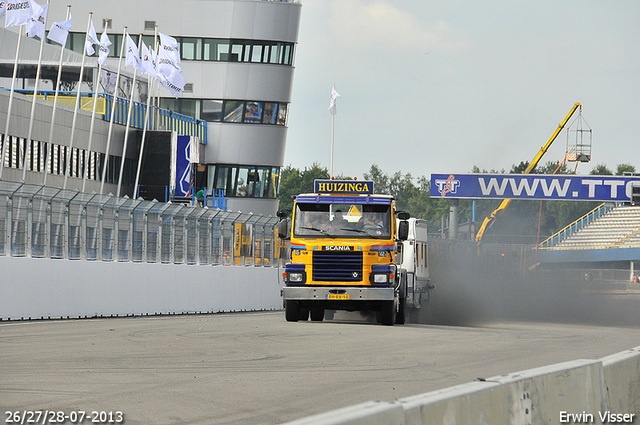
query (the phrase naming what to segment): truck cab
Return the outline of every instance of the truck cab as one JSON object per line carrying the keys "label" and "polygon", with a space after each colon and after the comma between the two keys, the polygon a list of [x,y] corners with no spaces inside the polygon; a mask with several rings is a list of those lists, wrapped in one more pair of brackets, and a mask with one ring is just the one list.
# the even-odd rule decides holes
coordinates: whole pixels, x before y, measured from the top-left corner
{"label": "truck cab", "polygon": [[[394,197],[387,195],[373,194],[373,182],[357,181],[316,180],[314,193],[298,195],[295,200],[291,220],[291,230],[287,229],[286,220],[279,228],[280,235],[290,237],[290,258],[283,273],[284,285],[282,292],[286,321],[307,320],[310,314],[312,321],[322,321],[326,310],[342,310],[353,311],[372,310],[379,313],[380,322],[384,324],[404,323],[407,294],[406,270],[402,266],[403,241],[408,238],[409,230],[408,214],[396,211]],[[412,297],[412,306],[416,303]]]}

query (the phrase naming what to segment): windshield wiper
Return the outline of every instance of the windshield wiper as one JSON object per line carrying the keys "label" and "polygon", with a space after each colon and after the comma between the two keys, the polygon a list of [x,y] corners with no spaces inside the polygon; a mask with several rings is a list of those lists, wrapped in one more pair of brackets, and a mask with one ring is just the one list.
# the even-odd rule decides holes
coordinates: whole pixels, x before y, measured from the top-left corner
{"label": "windshield wiper", "polygon": [[344,230],[356,232],[364,234],[373,238],[380,239],[386,238],[387,237],[372,234],[364,230],[359,229],[347,228],[342,228],[339,230]]}
{"label": "windshield wiper", "polygon": [[325,230],[312,227],[302,227],[299,229],[311,230],[319,232],[330,237],[334,238],[336,237]]}

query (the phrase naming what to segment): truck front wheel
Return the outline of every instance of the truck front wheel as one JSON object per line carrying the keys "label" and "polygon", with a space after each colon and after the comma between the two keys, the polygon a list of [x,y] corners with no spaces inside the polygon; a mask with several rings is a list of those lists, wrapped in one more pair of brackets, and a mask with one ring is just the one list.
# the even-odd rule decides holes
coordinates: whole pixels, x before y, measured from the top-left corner
{"label": "truck front wheel", "polygon": [[389,301],[381,301],[381,323],[384,325],[390,326],[394,325],[396,318],[396,312],[395,300]]}
{"label": "truck front wheel", "polygon": [[291,322],[298,322],[300,315],[300,307],[297,301],[291,300],[285,300],[285,315],[286,321]]}

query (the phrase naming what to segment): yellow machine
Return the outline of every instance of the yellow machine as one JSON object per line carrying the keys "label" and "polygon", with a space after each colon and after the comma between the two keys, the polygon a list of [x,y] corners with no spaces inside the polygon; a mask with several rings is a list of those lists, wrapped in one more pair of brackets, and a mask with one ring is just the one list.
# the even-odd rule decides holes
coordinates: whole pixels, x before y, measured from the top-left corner
{"label": "yellow machine", "polygon": [[[529,174],[538,164],[551,145],[556,139],[569,120],[578,109],[581,111],[582,106],[580,103],[576,103],[564,119],[558,126],[558,127],[544,146],[540,148],[540,150],[526,169],[521,173],[525,174]],[[476,236],[476,242],[480,243],[485,232],[504,211],[510,203],[512,199],[504,199],[500,204],[497,209],[493,211],[490,215],[485,218]]]}

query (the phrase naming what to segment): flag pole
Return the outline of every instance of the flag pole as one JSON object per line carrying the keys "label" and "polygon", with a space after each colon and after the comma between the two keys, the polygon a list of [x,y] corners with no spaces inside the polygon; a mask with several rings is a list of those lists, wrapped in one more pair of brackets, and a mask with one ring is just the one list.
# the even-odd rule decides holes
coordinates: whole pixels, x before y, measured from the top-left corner
{"label": "flag pole", "polygon": [[[127,118],[125,130],[125,134],[122,153],[122,158],[119,175],[117,188],[117,192],[116,196],[120,198],[120,192],[125,161],[126,150],[127,150],[129,132],[131,119],[131,115],[133,104],[133,100],[135,91],[135,87],[137,72],[137,68],[134,64],[134,70],[130,97],[127,114]],[[142,33],[140,33],[139,37],[138,49],[140,52],[142,40]],[[135,186],[134,191],[133,197],[135,200]],[[127,47],[127,54],[129,53]]]}
{"label": "flag pole", "polygon": [[[0,180],[2,180],[2,175],[4,167],[6,152],[8,141],[8,134],[10,126],[11,114],[13,100],[14,96],[15,88],[15,83],[17,79],[18,60],[22,36],[21,34],[23,26],[21,25],[18,29],[18,34],[16,52],[14,63],[13,74],[10,93],[5,130],[3,137],[3,142],[1,151],[0,168]],[[26,24],[24,27],[26,28]]]}
{"label": "flag pole", "polygon": [[[109,151],[112,134],[113,125],[115,116],[115,111],[117,104],[117,96],[119,84],[120,73],[121,65],[123,54],[125,47],[127,31],[127,26],[124,26],[123,37],[119,59],[115,85],[113,96],[111,114],[106,147],[105,154],[105,160],[103,168],[103,173],[101,181],[100,194],[101,196],[103,193],[105,180],[109,157]],[[124,158],[121,160],[124,161]]]}
{"label": "flag pole", "polygon": [[330,169],[330,177],[333,178],[334,176],[333,170],[334,150],[334,139],[335,119],[335,113],[332,117],[331,138],[331,148]]}
{"label": "flag pole", "polygon": [[[82,82],[84,70],[86,54],[86,46],[83,46],[83,52],[79,77],[75,105],[70,138],[70,146],[74,145],[73,144],[74,136],[75,132],[77,115],[78,115],[78,111],[81,107],[80,100],[81,102],[81,94]],[[84,176],[85,173],[88,172],[88,163],[90,151],[86,149],[83,163],[84,167],[80,167]],[[90,26],[92,19],[93,12],[89,12],[89,16],[87,25],[87,29],[85,35],[85,45],[86,43],[86,34],[88,34],[90,30]],[[64,188],[66,189],[67,180],[67,176],[65,173]],[[84,192],[84,185],[83,190]]]}
{"label": "flag pole", "polygon": [[[95,88],[93,98],[93,102],[91,119],[87,151],[87,160],[90,154],[92,145],[92,141],[94,130],[95,117],[98,100],[98,92],[100,84],[100,80],[102,71],[102,63],[99,57],[100,53],[98,53],[98,69],[96,77],[94,79]],[[88,161],[85,174],[84,172],[83,179],[82,192],[85,192],[86,182],[89,172]],[[105,32],[108,21],[109,20],[105,20]],[[90,16],[91,21],[93,16]],[[84,47],[85,51],[86,51],[86,46]],[[101,45],[99,49],[103,47]]]}
{"label": "flag pole", "polygon": [[[50,147],[52,146],[55,121],[61,76],[62,65],[63,61],[64,51],[64,45],[61,45],[61,49],[59,61],[58,71],[55,90],[54,101],[52,112],[48,142],[47,152],[50,152]],[[66,189],[67,175],[67,171],[70,169],[70,165],[72,156],[72,148],[70,145],[69,150],[69,154],[67,158],[66,165],[64,172],[65,173],[64,182],[64,189]],[[71,5],[67,5],[67,9],[66,20],[70,20],[70,15]],[[43,180],[43,185],[46,185],[46,179],[47,175],[46,171]]]}
{"label": "flag pole", "polygon": [[[34,88],[29,125],[28,135],[27,139],[25,143],[23,159],[23,169],[22,178],[23,182],[26,178],[27,160],[27,155],[30,150],[30,145],[32,140],[33,122],[34,122],[35,108],[37,97],[37,93],[38,83],[40,75],[41,67],[42,54],[45,36],[43,35],[41,38],[35,80],[34,84]],[[47,9],[45,13],[45,25],[48,15],[48,7],[50,3],[50,0],[47,0]]]}
{"label": "flag pole", "polygon": [[[144,149],[146,137],[147,128],[149,124],[149,120],[151,112],[151,105],[153,77],[149,74],[148,77],[148,90],[146,110],[145,119],[138,162],[137,166],[136,177],[134,185],[134,199],[137,199],[139,195],[138,190],[139,180]],[[154,34],[154,50],[157,54],[157,36],[158,29],[156,24]],[[151,57],[148,59],[151,61]]]}

